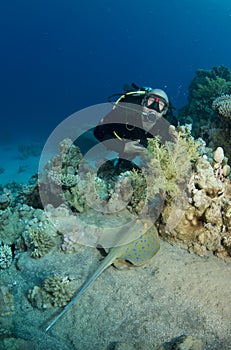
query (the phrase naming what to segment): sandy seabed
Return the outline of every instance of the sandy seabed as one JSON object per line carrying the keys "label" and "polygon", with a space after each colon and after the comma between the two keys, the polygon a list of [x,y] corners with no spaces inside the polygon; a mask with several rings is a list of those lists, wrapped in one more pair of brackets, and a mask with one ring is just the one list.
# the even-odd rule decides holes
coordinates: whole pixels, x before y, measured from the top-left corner
{"label": "sandy seabed", "polygon": [[[0,271],[1,284],[7,285],[14,298],[14,312],[6,317],[1,317],[1,327],[5,328],[7,333],[0,341],[0,349],[4,349],[73,350],[103,350],[115,348],[113,344],[126,343],[128,349],[135,345],[140,349],[159,349],[160,345],[182,335],[189,335],[202,340],[202,348],[208,350],[231,350],[231,264],[223,261],[213,256],[200,257],[165,242],[161,242],[161,249],[149,263],[142,267],[119,271],[112,267],[108,268],[97,280],[94,284],[71,308],[59,322],[46,334],[44,330],[59,308],[50,308],[43,311],[32,307],[27,298],[28,291],[53,272],[70,276],[75,280],[77,289],[94,270],[97,265],[101,255],[96,249],[80,246],[79,253],[52,252],[44,257],[36,260],[31,258],[28,252],[22,253],[16,262],[9,269]],[[23,341],[23,347],[14,347],[10,344],[19,344]]]}

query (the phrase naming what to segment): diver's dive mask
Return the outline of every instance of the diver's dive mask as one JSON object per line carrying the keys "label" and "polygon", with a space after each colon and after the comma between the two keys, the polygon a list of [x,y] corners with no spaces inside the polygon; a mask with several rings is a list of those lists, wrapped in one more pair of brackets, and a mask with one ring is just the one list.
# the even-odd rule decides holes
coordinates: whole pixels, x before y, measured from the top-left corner
{"label": "diver's dive mask", "polygon": [[161,113],[167,111],[168,105],[168,104],[165,99],[157,95],[153,94],[147,94],[147,96],[145,96],[143,100],[142,105],[149,109],[151,109],[159,113]]}

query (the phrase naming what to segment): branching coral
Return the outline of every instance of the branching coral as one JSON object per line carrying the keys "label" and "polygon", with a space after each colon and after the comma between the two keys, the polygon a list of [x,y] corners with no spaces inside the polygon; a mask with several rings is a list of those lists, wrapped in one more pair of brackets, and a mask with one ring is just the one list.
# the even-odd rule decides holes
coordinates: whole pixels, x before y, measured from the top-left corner
{"label": "branching coral", "polygon": [[28,292],[28,298],[32,305],[40,309],[48,308],[53,306],[56,307],[61,307],[66,305],[70,300],[73,295],[73,290],[71,282],[68,278],[58,275],[53,275],[44,280],[43,284],[43,288],[36,286]]}
{"label": "branching coral", "polygon": [[64,191],[64,195],[67,202],[70,207],[78,212],[83,212],[86,206],[86,203],[84,199],[84,196],[82,196],[79,190],[79,184],[76,184],[75,186],[68,188]]}
{"label": "branching coral", "polygon": [[71,286],[70,280],[66,277],[61,276],[57,275],[53,275],[44,281],[44,291],[49,295],[50,299],[52,305],[60,307],[66,305],[69,300],[70,300],[73,293]]}
{"label": "branching coral", "polygon": [[201,146],[201,141],[197,140],[194,139],[191,134],[191,125],[183,125],[178,127],[177,126],[175,133],[175,138],[179,143],[179,147],[182,143],[183,148],[186,150],[187,156],[189,161],[192,162],[196,161],[199,157],[199,149]]}
{"label": "branching coral", "polygon": [[29,226],[26,232],[25,232],[23,236],[27,246],[32,250],[31,255],[34,258],[39,258],[45,255],[54,247],[55,243],[51,236],[44,230],[45,229],[40,227],[34,226]]}
{"label": "branching coral", "polygon": [[12,252],[11,247],[6,244],[4,244],[2,243],[0,247],[0,269],[3,269],[8,268],[11,264],[13,260],[13,256]]}
{"label": "branching coral", "polygon": [[47,179],[55,184],[55,185],[69,187],[74,186],[77,182],[77,177],[76,177],[78,169],[79,164],[82,158],[82,155],[78,147],[75,146],[71,140],[67,138],[63,140],[60,144],[59,151],[60,151],[59,155],[53,157],[48,163],[46,167],[46,171]]}
{"label": "branching coral", "polygon": [[158,189],[165,192],[166,192],[171,196],[177,192],[177,186],[176,182],[178,177],[176,164],[172,160],[170,153],[172,154],[171,149],[174,145],[169,143],[164,145],[160,143],[160,139],[157,137],[148,140],[148,145],[147,149],[154,157],[150,162],[150,168],[154,170],[157,165],[161,170],[162,175],[159,179],[154,176],[153,179],[154,182],[153,185],[156,189],[157,188],[156,192],[159,193]]}
{"label": "branching coral", "polygon": [[[183,184],[185,184],[189,176],[191,169],[191,162],[199,157],[197,150],[199,146],[189,134],[189,133],[186,129],[180,128],[179,130],[175,130],[175,142],[167,142],[161,145],[159,137],[153,138],[148,140],[148,150],[153,156],[154,164],[152,159],[150,163],[151,169],[155,166],[157,161],[162,173],[162,176],[158,185],[161,190],[165,191],[170,198],[172,198],[176,196]],[[154,182],[157,183],[156,177]],[[181,165],[184,164],[184,167]]]}
{"label": "branching coral", "polygon": [[130,181],[130,182],[132,189],[132,195],[130,200],[131,210],[131,211],[136,213],[138,214],[143,207],[145,201],[147,197],[147,185],[144,174],[143,174],[139,171],[135,169],[134,169],[127,173],[129,174],[124,174]]}
{"label": "branching coral", "polygon": [[78,176],[77,176],[79,164],[82,159],[82,155],[78,147],[74,145],[71,139],[67,138],[60,143],[59,148],[59,154],[53,157],[47,164],[43,176],[40,176],[39,186],[40,188],[40,196],[42,193],[42,201],[56,203],[57,206],[65,201],[65,192],[69,192],[69,189],[77,185],[78,180]]}

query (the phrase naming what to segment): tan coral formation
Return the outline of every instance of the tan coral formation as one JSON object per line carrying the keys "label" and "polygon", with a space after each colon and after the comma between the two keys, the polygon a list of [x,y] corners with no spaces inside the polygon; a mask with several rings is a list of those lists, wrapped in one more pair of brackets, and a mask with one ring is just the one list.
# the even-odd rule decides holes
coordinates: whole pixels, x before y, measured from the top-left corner
{"label": "tan coral formation", "polygon": [[231,120],[231,95],[226,94],[221,96],[220,96],[215,99],[212,104],[212,107],[213,109],[220,117],[225,118],[228,120]]}
{"label": "tan coral formation", "polygon": [[170,204],[165,207],[163,212],[160,227],[160,233],[166,240],[179,242],[190,250],[200,255],[203,255],[210,251],[223,258],[231,258],[231,203],[230,199],[231,191],[231,183],[229,178],[224,176],[230,174],[223,171],[226,165],[223,149],[219,148],[213,153],[213,162],[209,161],[206,157],[201,157],[196,161],[194,170],[190,181],[188,185],[188,201],[183,218],[181,220],[172,231],[168,231],[164,228],[167,227],[168,218],[171,208]]}
{"label": "tan coral formation", "polygon": [[71,298],[73,294],[73,287],[68,277],[57,275],[53,275],[45,279],[43,283],[43,287],[36,286],[28,292],[28,299],[32,305],[40,309],[45,309],[53,306],[57,307],[61,307],[66,305]]}
{"label": "tan coral formation", "polygon": [[31,257],[37,259],[42,257],[47,254],[59,243],[59,239],[56,228],[45,211],[44,211],[38,209],[35,211],[36,215],[30,220],[26,221],[24,230],[22,234],[23,242],[17,242],[17,245],[22,246],[23,243],[30,252]]}
{"label": "tan coral formation", "polygon": [[46,176],[50,183],[54,184],[54,186],[60,186],[71,187],[76,185],[78,179],[77,174],[79,164],[82,158],[82,155],[78,147],[74,145],[71,139],[67,138],[60,143],[59,150],[59,155],[55,156],[50,160],[46,166]]}

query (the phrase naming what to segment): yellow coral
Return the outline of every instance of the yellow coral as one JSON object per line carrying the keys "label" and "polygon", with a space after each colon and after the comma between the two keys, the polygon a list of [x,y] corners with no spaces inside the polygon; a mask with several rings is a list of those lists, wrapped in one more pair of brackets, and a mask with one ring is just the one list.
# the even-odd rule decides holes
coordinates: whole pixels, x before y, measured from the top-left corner
{"label": "yellow coral", "polygon": [[[160,181],[158,184],[159,188],[167,193],[170,197],[174,197],[178,192],[181,184],[185,183],[187,179],[190,172],[191,166],[190,160],[197,156],[195,152],[196,147],[193,142],[190,149],[185,139],[179,135],[176,134],[176,138],[175,142],[167,142],[164,144],[160,144],[160,139],[156,137],[152,139],[148,139],[148,151],[151,152],[154,157],[154,161],[151,159],[151,167],[156,166],[156,161],[161,170],[162,174]],[[155,187],[157,184],[157,180],[155,177]],[[193,152],[190,150],[193,149]]]}

